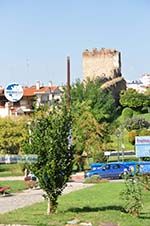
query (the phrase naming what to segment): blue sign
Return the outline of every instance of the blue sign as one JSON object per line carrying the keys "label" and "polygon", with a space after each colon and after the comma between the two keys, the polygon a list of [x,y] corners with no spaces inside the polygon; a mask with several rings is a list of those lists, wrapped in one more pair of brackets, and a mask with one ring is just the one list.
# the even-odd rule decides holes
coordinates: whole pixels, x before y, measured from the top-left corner
{"label": "blue sign", "polygon": [[135,138],[135,142],[136,156],[139,157],[150,157],[150,136],[136,136]]}
{"label": "blue sign", "polygon": [[8,100],[12,102],[16,102],[20,100],[22,98],[23,94],[23,89],[21,85],[20,87],[20,85],[16,83],[11,83],[13,84],[9,84],[5,89],[4,92],[5,96]]}

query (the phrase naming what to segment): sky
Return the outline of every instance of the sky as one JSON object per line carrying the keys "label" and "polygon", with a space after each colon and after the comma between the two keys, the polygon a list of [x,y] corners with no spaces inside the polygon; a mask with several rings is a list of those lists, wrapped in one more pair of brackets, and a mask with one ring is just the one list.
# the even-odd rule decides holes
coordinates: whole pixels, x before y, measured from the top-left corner
{"label": "sky", "polygon": [[86,49],[92,50],[94,48],[100,49],[103,48],[111,48],[116,49],[121,52],[122,70],[123,77],[127,80],[138,80],[141,75],[145,73],[150,73],[150,0],[58,0],[0,0],[0,85],[5,86],[13,82],[23,85],[32,85],[39,81],[45,85],[50,81],[56,85],[62,85],[66,83],[66,62],[67,56],[70,56],[71,62],[71,83],[83,78],[82,69],[82,52]]}

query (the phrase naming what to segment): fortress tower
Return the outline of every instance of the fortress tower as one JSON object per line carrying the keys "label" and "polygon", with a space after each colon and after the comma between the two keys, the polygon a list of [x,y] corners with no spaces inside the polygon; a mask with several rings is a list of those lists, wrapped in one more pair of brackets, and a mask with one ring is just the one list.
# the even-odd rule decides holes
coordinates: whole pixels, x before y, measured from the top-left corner
{"label": "fortress tower", "polygon": [[109,80],[114,79],[112,78],[120,77],[121,75],[121,53],[114,49],[107,49],[103,48],[99,50],[95,49],[91,50],[93,51],[85,50],[83,53],[83,79],[86,80],[87,78],[94,79],[97,77],[103,78],[104,77]]}

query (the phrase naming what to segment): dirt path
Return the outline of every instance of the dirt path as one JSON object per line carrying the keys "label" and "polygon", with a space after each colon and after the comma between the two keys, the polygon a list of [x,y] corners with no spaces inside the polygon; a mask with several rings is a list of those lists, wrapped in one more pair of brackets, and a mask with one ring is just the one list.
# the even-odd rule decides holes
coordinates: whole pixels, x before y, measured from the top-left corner
{"label": "dirt path", "polygon": [[[16,209],[31,205],[38,202],[44,201],[44,200],[42,195],[44,194],[42,190],[41,189],[37,190],[29,189],[31,190],[25,190],[24,192],[12,194],[12,196],[4,196],[6,197],[0,196],[0,214],[15,210]],[[67,194],[67,193],[81,189],[92,186],[92,184],[86,184],[74,182],[69,182],[63,192],[63,194]]]}

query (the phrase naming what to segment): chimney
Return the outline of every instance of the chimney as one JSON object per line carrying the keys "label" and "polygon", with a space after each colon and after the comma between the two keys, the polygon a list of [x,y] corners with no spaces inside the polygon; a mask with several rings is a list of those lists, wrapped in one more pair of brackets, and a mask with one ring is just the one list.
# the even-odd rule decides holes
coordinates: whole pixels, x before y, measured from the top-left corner
{"label": "chimney", "polygon": [[52,85],[52,81],[49,81],[48,84],[49,87],[53,86]]}
{"label": "chimney", "polygon": [[40,88],[40,81],[37,81],[36,84],[36,90],[39,90]]}

